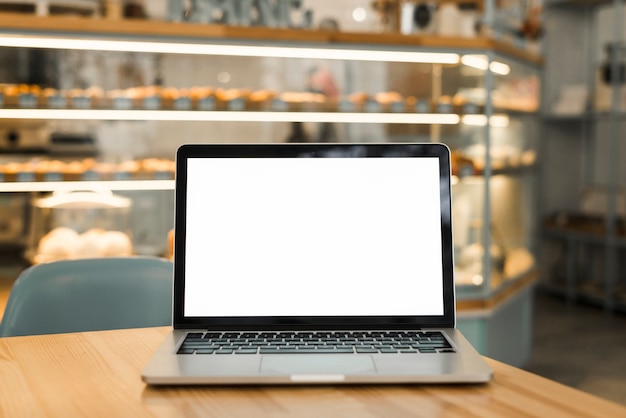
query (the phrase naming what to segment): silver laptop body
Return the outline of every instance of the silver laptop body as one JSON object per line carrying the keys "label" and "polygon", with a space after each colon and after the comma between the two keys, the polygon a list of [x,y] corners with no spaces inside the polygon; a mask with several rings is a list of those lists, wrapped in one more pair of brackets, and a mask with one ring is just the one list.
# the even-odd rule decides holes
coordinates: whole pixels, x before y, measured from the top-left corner
{"label": "silver laptop body", "polygon": [[469,383],[490,381],[493,371],[455,327],[455,310],[449,149],[440,143],[402,144],[210,144],[184,145],[177,151],[173,329],[142,372],[142,379],[149,384],[229,384],[396,383]]}

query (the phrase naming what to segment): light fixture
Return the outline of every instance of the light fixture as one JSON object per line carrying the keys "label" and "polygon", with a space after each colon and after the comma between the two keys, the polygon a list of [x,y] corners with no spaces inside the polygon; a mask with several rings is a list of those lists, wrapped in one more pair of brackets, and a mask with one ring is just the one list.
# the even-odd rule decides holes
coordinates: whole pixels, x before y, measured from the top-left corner
{"label": "light fixture", "polygon": [[56,208],[79,209],[114,208],[129,208],[131,205],[131,199],[121,196],[113,195],[112,190],[102,189],[91,191],[61,191],[57,189],[51,196],[40,198],[34,202],[36,206],[42,208]]}
{"label": "light fixture", "polygon": [[367,13],[364,7],[356,7],[352,12],[352,19],[356,22],[357,22],[361,23],[365,21],[367,17]]}
{"label": "light fixture", "polygon": [[378,50],[332,48],[300,47],[253,45],[233,45],[205,43],[190,43],[135,41],[107,39],[84,39],[65,37],[48,37],[0,35],[0,47],[60,49],[124,52],[160,53],[171,54],[233,56],[318,59],[339,60],[391,62],[455,64],[459,62],[459,54],[453,53],[388,50],[384,51]]}
{"label": "light fixture", "polygon": [[477,286],[482,285],[484,280],[482,275],[478,274],[472,276],[472,284]]}
{"label": "light fixture", "polygon": [[100,190],[105,189],[118,191],[125,190],[174,190],[174,180],[123,180],[118,181],[66,181],[10,182],[0,182],[0,192],[40,192],[61,191],[66,192],[71,191],[94,190]]}
{"label": "light fixture", "polygon": [[[487,122],[487,116],[482,114],[477,114],[473,115],[465,115],[461,117],[461,122],[466,125],[475,126],[486,126]],[[510,121],[508,115],[494,115],[489,118],[491,128],[492,127],[499,127],[504,128],[509,126]]]}
{"label": "light fixture", "polygon": [[509,65],[497,61],[493,61],[490,63],[485,55],[463,55],[460,60],[463,65],[484,71],[488,68],[494,73],[500,75],[508,75],[511,70]]}
{"label": "light fixture", "polygon": [[223,84],[227,84],[231,80],[231,76],[229,72],[225,71],[222,71],[217,74],[217,81]]}
{"label": "light fixture", "polygon": [[354,123],[420,124],[440,124],[444,125],[459,124],[460,116],[456,114],[444,113],[405,113],[331,112],[282,112],[260,111],[208,111],[148,110],[117,110],[95,109],[0,109],[0,119],[36,119],[59,120],[114,120],[141,121],[145,120],[213,122],[217,121],[230,122],[299,122]]}

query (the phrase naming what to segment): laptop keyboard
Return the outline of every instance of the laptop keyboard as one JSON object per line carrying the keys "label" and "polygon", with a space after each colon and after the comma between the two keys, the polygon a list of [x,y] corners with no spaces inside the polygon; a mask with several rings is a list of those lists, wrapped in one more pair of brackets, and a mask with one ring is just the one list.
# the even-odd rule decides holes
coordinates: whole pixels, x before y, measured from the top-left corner
{"label": "laptop keyboard", "polygon": [[437,331],[419,331],[403,332],[387,331],[377,332],[367,331],[365,332],[195,332],[188,333],[177,353],[182,354],[226,355],[235,354],[247,355],[256,354],[316,354],[327,353],[331,354],[344,353],[356,354],[401,353],[456,353],[454,349],[441,332]]}

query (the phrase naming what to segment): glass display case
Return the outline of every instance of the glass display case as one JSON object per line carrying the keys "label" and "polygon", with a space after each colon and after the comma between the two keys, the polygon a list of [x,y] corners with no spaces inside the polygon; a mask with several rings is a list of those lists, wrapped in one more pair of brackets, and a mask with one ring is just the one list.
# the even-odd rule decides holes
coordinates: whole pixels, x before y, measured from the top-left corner
{"label": "glass display case", "polygon": [[69,259],[116,256],[128,256],[133,254],[131,238],[130,209],[132,205],[131,199],[116,195],[110,192],[96,191],[83,192],[75,191],[73,192],[56,192],[44,197],[36,198],[33,203],[30,238],[26,253],[28,259],[35,263]]}
{"label": "glass display case", "polygon": [[[134,252],[141,252],[136,240],[146,234],[161,236],[163,245],[143,247],[165,251],[172,224],[172,211],[150,211],[149,207],[173,206],[173,155],[179,144],[198,142],[388,142],[433,141],[446,143],[452,149],[453,195],[458,306],[475,312],[488,310],[507,295],[532,282],[535,276],[534,244],[535,204],[534,188],[541,57],[488,38],[439,37],[285,29],[262,29],[162,22],[96,22],[87,29],[73,19],[59,17],[10,19],[0,14],[0,58],[18,52],[50,67],[43,75],[36,72],[29,82],[8,77],[2,81],[0,119],[8,123],[43,122],[46,134],[38,155],[20,154],[20,131],[12,139],[0,138],[0,146],[14,151],[0,160],[0,192],[38,193],[62,190],[108,189],[133,198],[132,211],[143,214],[140,231],[132,230]],[[87,158],[72,152],[74,146],[96,148]],[[26,67],[16,70],[34,73],[25,58]]]}

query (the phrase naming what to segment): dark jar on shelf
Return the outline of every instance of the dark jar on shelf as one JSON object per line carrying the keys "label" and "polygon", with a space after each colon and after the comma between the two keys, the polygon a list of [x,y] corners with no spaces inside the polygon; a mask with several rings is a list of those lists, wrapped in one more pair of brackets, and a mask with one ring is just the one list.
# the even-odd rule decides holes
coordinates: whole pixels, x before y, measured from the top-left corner
{"label": "dark jar on shelf", "polygon": [[601,66],[602,81],[607,84],[612,84],[614,81],[619,84],[623,84],[626,79],[626,64],[624,61],[624,55],[625,45],[619,41],[615,43],[608,43],[605,45],[606,57],[605,61]]}

